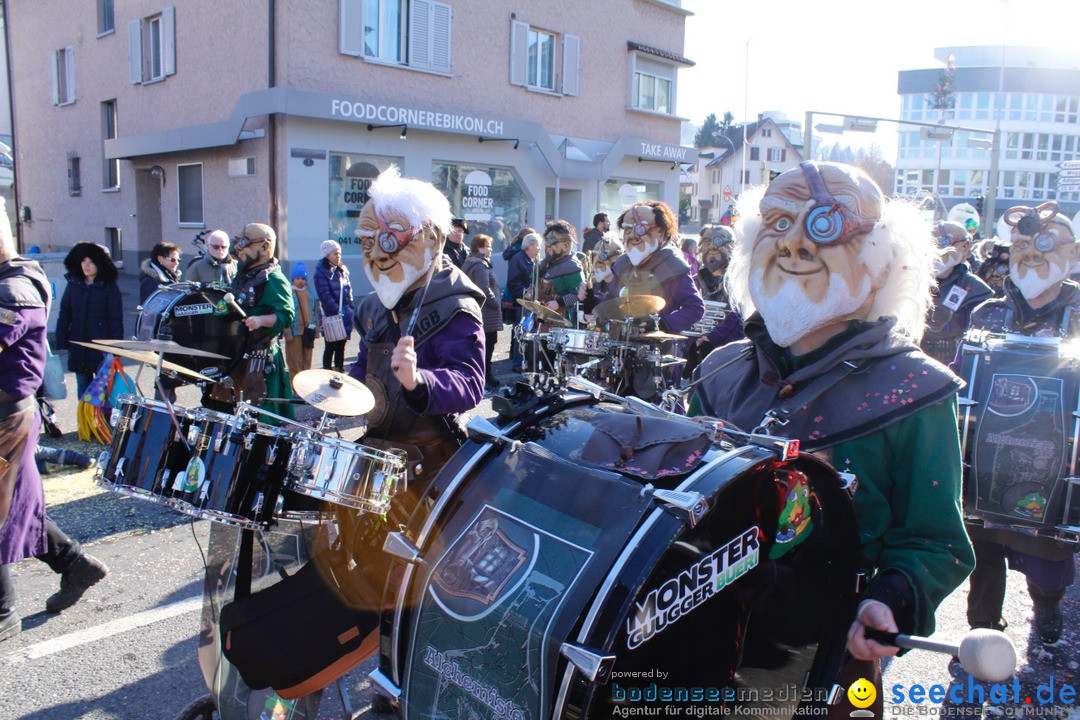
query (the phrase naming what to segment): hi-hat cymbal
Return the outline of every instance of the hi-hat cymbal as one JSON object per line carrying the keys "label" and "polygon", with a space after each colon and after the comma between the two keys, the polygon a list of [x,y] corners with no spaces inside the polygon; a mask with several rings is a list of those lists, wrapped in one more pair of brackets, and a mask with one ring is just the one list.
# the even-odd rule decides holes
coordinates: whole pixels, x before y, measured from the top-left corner
{"label": "hi-hat cymbal", "polygon": [[[158,360],[159,354],[152,352],[126,349],[95,342],[71,341],[75,344],[139,362],[156,367]],[[178,373],[204,381],[214,382],[213,378],[168,361],[162,361],[162,369]]]}
{"label": "hi-hat cymbal", "polygon": [[656,313],[665,307],[666,303],[662,297],[650,295],[627,295],[605,301],[596,306],[595,313],[598,317],[607,320],[645,317]]}
{"label": "hi-hat cymbal", "polygon": [[361,382],[343,373],[324,369],[309,369],[296,374],[292,381],[294,390],[305,402],[322,411],[341,416],[359,416],[368,413],[374,406],[375,400],[370,390]]}
{"label": "hi-hat cymbal", "polygon": [[567,327],[570,323],[564,316],[552,310],[542,303],[523,298],[519,298],[517,301],[522,307],[536,315],[540,321],[558,324]]}
{"label": "hi-hat cymbal", "polygon": [[170,354],[221,359],[230,359],[228,356],[184,346],[170,340],[102,340],[94,340],[94,342],[114,348],[121,348],[129,350]]}

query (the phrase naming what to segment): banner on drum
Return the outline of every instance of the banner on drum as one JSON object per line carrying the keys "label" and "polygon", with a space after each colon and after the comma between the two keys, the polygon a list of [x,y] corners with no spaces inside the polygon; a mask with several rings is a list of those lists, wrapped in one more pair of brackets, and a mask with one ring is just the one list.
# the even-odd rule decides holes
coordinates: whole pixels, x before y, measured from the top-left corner
{"label": "banner on drum", "polygon": [[759,564],[760,528],[754,525],[678,575],[667,580],[649,592],[627,621],[627,647],[632,650],[653,638]]}

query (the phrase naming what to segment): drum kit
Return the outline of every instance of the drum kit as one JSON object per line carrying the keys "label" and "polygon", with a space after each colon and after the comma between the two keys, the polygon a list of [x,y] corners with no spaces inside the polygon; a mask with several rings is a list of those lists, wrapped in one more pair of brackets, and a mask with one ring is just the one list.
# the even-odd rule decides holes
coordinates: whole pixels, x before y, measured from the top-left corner
{"label": "drum kit", "polygon": [[[536,319],[530,332],[522,333],[522,341],[533,345],[533,354],[539,359],[537,370],[564,382],[571,376],[580,376],[599,383],[615,392],[650,398],[659,398],[670,379],[670,370],[686,361],[673,353],[672,341],[684,340],[685,336],[663,332],[658,328],[657,313],[666,306],[663,298],[650,295],[629,295],[611,299],[598,304],[595,309],[595,326],[574,329],[566,318],[542,304],[526,299],[519,299],[518,303]],[[542,343],[548,353],[536,352],[536,346]],[[530,357],[527,349],[523,355]]]}

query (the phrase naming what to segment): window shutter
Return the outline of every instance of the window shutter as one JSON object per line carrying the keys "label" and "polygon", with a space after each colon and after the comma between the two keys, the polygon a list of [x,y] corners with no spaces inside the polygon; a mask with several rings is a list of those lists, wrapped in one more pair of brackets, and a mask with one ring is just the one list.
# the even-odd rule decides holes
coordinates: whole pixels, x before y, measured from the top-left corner
{"label": "window shutter", "polygon": [[167,6],[162,13],[161,39],[162,47],[162,70],[165,77],[176,73],[176,49],[175,26],[175,6]]}
{"label": "window shutter", "polygon": [[339,9],[339,53],[359,57],[363,55],[364,26],[363,21],[363,0],[340,0]]}
{"label": "window shutter", "polygon": [[451,29],[452,9],[449,4],[438,2],[431,2],[431,11],[432,40],[431,49],[431,63],[432,69],[448,72],[451,70],[451,40],[452,36]]}
{"label": "window shutter", "polygon": [[562,94],[576,96],[579,92],[580,39],[577,35],[564,34],[563,41],[562,86]]}
{"label": "window shutter", "polygon": [[432,51],[431,16],[431,0],[412,0],[410,3],[408,63],[410,67],[427,68],[431,66]]}
{"label": "window shutter", "polygon": [[128,22],[129,34],[129,69],[130,83],[135,84],[142,83],[142,19],[137,19]]}
{"label": "window shutter", "polygon": [[512,21],[510,50],[511,54],[510,65],[510,83],[514,85],[523,86],[527,84],[527,53],[529,24],[518,21]]}
{"label": "window shutter", "polygon": [[49,64],[51,80],[51,105],[59,105],[60,98],[59,89],[59,74],[58,70],[59,58],[59,51],[49,51]]}
{"label": "window shutter", "polygon": [[66,103],[74,103],[76,99],[75,90],[74,48],[72,45],[65,48],[64,60],[65,58],[66,92]]}

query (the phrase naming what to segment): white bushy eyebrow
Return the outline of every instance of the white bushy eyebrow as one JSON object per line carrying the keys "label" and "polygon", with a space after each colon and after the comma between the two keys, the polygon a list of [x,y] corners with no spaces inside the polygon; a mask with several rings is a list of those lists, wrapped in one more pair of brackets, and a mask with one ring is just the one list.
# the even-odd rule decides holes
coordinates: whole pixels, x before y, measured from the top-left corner
{"label": "white bushy eyebrow", "polygon": [[797,214],[802,209],[803,204],[797,202],[775,197],[763,197],[759,204],[760,214],[764,214],[771,210],[779,210],[788,212],[792,214]]}

